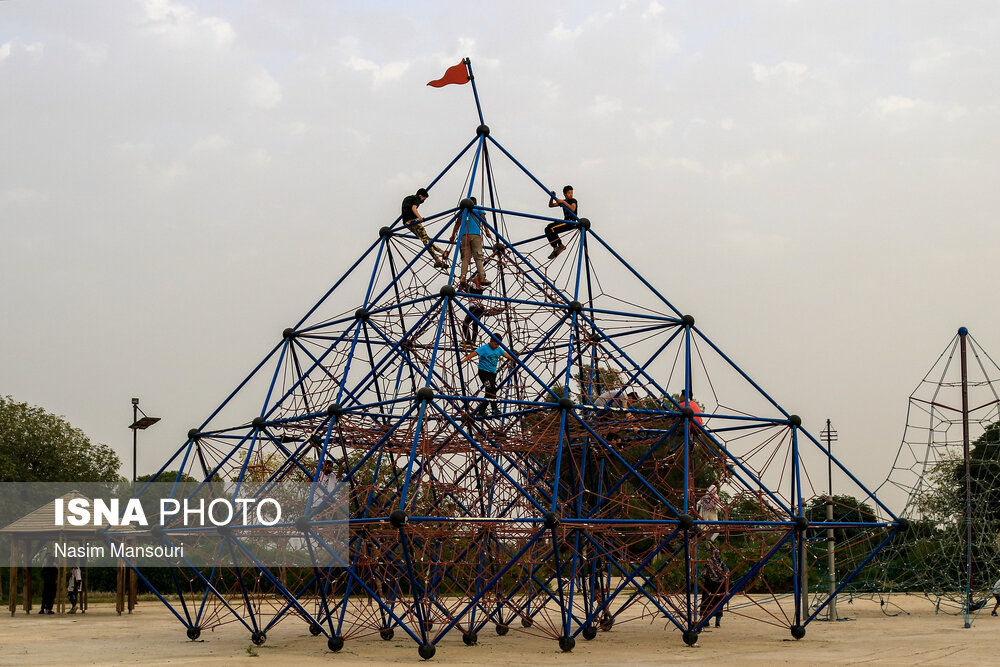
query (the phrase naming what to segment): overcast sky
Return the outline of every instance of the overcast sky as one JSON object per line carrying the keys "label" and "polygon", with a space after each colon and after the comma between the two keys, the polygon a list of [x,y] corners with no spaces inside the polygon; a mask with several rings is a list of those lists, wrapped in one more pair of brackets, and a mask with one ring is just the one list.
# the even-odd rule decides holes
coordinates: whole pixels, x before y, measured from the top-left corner
{"label": "overcast sky", "polygon": [[1000,352],[996,224],[999,211],[1000,7],[994,2],[523,2],[87,1],[13,0],[0,3],[0,392],[59,414],[123,456],[123,473],[131,472],[131,396],[163,421],[140,435],[139,473],[153,472],[317,299],[398,213],[400,197],[429,182],[474,135],[478,120],[470,86],[425,87],[464,56],[471,58],[487,122],[498,139],[547,184],[573,183],[583,211],[625,257],[789,412],[798,413],[815,434],[829,417],[841,435],[835,451],[872,489],[885,478],[902,436],[908,396],[962,324],[987,351]]}

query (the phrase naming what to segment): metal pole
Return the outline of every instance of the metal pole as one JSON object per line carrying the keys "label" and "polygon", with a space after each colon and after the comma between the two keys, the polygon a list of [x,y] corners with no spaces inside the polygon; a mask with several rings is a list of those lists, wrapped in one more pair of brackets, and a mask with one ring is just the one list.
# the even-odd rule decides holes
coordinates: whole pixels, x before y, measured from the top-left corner
{"label": "metal pole", "polygon": [[[137,428],[132,428],[133,434],[133,468],[132,483],[135,484],[137,475],[136,476],[137,464]],[[138,406],[139,398],[132,398],[133,414],[133,425],[138,421]]]}
{"label": "metal pole", "polygon": [[962,416],[965,489],[966,558],[967,560],[965,604],[963,606],[965,619],[964,628],[971,627],[970,619],[972,602],[972,529],[971,506],[971,481],[970,458],[968,392],[966,336],[968,332],[965,327],[960,327],[959,332],[960,340],[961,362]]}
{"label": "metal pole", "polygon": [[[832,622],[838,619],[836,604],[836,576],[835,553],[835,537],[834,530],[831,526],[827,531],[828,570],[830,601],[828,607],[828,620]],[[826,430],[824,434],[826,440],[828,452],[828,495],[826,511],[826,517],[828,522],[832,523],[834,519],[832,481],[832,442],[835,438],[835,434],[832,428],[830,419],[826,419]]]}

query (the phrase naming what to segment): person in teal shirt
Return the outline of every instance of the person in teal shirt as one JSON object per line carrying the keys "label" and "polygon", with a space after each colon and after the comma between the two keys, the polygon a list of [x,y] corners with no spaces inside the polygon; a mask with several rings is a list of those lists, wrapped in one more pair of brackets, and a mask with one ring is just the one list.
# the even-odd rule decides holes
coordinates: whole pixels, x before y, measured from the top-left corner
{"label": "person in teal shirt", "polygon": [[462,359],[461,363],[466,363],[478,355],[478,371],[480,379],[483,385],[484,395],[486,399],[475,412],[476,416],[485,414],[488,405],[494,417],[500,415],[496,399],[497,391],[497,372],[500,359],[506,357],[514,362],[515,358],[500,348],[500,339],[492,336],[489,342],[470,352]]}
{"label": "person in teal shirt", "polygon": [[[484,286],[492,284],[486,277],[484,266],[483,235],[490,239],[490,233],[483,220],[475,210],[459,214],[449,240],[453,243],[457,235],[461,233],[459,244],[461,263],[460,280],[465,280],[470,263],[470,260],[474,260],[480,284]],[[476,198],[472,197],[472,202],[476,204]]]}

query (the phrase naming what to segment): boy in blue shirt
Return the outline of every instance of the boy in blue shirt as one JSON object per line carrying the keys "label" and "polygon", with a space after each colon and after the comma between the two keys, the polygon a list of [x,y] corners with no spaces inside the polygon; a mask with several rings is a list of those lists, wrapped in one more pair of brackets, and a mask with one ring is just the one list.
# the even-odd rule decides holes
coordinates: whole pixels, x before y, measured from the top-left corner
{"label": "boy in blue shirt", "polygon": [[483,387],[485,400],[473,415],[484,415],[488,404],[494,417],[500,415],[496,399],[497,389],[497,372],[499,360],[504,357],[514,361],[514,357],[500,349],[500,339],[492,336],[489,342],[470,352],[460,362],[465,364],[478,354],[478,371]]}

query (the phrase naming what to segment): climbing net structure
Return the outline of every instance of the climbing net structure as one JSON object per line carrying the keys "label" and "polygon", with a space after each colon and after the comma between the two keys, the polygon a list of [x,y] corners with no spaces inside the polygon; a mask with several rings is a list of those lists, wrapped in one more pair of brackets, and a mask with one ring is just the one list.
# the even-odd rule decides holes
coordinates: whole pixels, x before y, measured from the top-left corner
{"label": "climbing net structure", "polygon": [[[258,644],[281,623],[304,624],[337,652],[348,641],[370,636],[410,638],[425,659],[448,637],[475,644],[484,630],[551,636],[565,652],[620,623],[658,619],[690,645],[721,610],[790,631],[798,639],[826,602],[807,603],[805,590],[817,577],[810,541],[825,535],[822,498],[808,469],[827,470],[828,453],[793,414],[788,413],[611,246],[603,233],[622,221],[594,221],[545,206],[553,190],[527,170],[491,132],[480,113],[474,137],[427,187],[430,197],[420,210],[434,249],[399,220],[371,231],[374,239],[315,306],[282,333],[273,349],[162,467],[205,480],[321,483],[317,471],[332,460],[347,504],[347,517],[332,518],[317,511],[283,527],[310,548],[310,566],[281,569],[258,565],[210,569],[171,564],[171,585],[155,587],[192,636],[223,623],[243,626]],[[835,459],[832,464],[853,482],[852,493],[890,518],[865,515],[835,525],[856,529],[871,558],[900,528],[889,510]],[[463,278],[452,231],[465,229],[472,217],[483,230],[488,284],[479,294]],[[474,352],[493,337],[509,356],[499,363],[495,400],[483,393]],[[324,527],[339,522],[349,527],[346,558],[336,558],[323,537]],[[565,222],[558,257],[541,228]],[[238,547],[256,530],[250,526],[224,533],[225,542]],[[518,182],[515,206],[500,201],[506,178]],[[173,526],[164,526],[157,536],[169,541]],[[440,269],[434,251],[448,260]]]}
{"label": "climbing net structure", "polygon": [[882,553],[865,575],[878,590],[914,593],[934,599],[940,610],[963,615],[967,626],[997,590],[995,582],[1000,575],[1000,416],[1000,368],[980,346],[965,327],[961,328],[910,396],[904,436],[888,478],[877,490],[884,496],[893,495],[906,499],[901,515],[911,527],[904,538]]}

